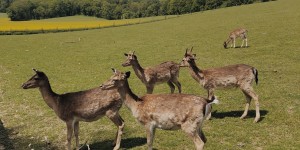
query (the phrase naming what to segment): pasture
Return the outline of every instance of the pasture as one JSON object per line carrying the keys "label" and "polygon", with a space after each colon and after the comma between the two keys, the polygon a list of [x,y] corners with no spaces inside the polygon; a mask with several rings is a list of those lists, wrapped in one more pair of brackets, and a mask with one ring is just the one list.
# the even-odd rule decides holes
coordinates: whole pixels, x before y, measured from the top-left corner
{"label": "pasture", "polygon": [[[152,66],[167,60],[180,62],[183,57],[186,48],[194,47],[193,52],[197,54],[196,64],[202,69],[242,63],[248,64],[257,68],[259,75],[258,85],[253,85],[254,89],[259,96],[262,121],[253,124],[255,114],[253,100],[250,106],[250,111],[247,118],[243,120],[239,119],[243,112],[246,102],[243,94],[238,89],[224,90],[219,90],[215,92],[221,103],[213,106],[212,120],[204,122],[203,131],[208,141],[205,146],[205,150],[219,150],[223,149],[234,150],[238,149],[253,150],[286,149],[295,150],[300,148],[299,136],[300,114],[300,33],[300,0],[278,0],[271,2],[226,8],[184,15],[176,18],[163,21],[128,26],[71,32],[27,35],[20,35],[0,36],[0,118],[4,125],[0,121],[0,149],[14,147],[19,150],[24,149],[63,149],[66,139],[66,126],[44,102],[38,89],[26,90],[21,89],[21,84],[29,79],[34,73],[30,68],[35,68],[45,72],[49,78],[53,90],[58,93],[63,93],[88,89],[98,86],[107,80],[112,74],[111,67],[124,71],[132,71],[129,83],[133,91],[140,96],[146,94],[146,88],[136,76],[131,67],[124,68],[120,65],[126,60],[124,53],[135,50],[142,67]],[[87,142],[91,149],[112,149],[111,144],[115,136],[116,128],[106,117],[90,123],[80,122],[80,131],[79,138],[81,144]],[[121,149],[129,149],[138,150],[147,148],[145,130],[133,117],[127,108],[123,106],[120,113],[125,122],[125,128],[121,143]],[[171,131],[157,130],[154,141],[153,148],[161,150],[173,150],[194,149],[194,143],[181,131]],[[244,27],[248,29],[248,48],[224,49],[222,44],[227,38],[230,31],[239,27]],[[182,85],[182,92],[186,93],[207,96],[206,92],[190,75],[187,68],[181,68],[179,79]],[[154,93],[169,93],[169,88],[167,84],[160,84],[154,88]],[[52,144],[47,146],[45,138]],[[238,40],[236,45],[240,46],[241,40]]]}

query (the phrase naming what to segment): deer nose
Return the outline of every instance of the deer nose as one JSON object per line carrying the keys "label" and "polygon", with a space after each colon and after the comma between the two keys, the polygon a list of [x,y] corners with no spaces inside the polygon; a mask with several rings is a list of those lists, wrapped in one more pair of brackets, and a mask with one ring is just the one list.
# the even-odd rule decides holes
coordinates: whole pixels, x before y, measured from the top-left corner
{"label": "deer nose", "polygon": [[24,83],[20,86],[22,87],[20,88],[27,89],[28,84]]}

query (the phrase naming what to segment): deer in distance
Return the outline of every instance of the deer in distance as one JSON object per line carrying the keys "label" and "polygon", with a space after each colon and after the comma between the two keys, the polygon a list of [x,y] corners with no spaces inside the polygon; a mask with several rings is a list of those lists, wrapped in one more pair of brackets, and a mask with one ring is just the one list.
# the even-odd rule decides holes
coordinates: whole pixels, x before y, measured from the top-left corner
{"label": "deer in distance", "polygon": [[128,53],[129,54],[125,53],[124,54],[127,58],[125,62],[121,65],[124,67],[128,66],[132,66],[133,69],[138,78],[142,81],[142,83],[146,85],[147,93],[152,95],[155,84],[167,82],[167,83],[171,90],[171,93],[174,93],[175,89],[174,83],[176,85],[179,91],[180,94],[181,92],[181,85],[179,81],[178,82],[179,72],[179,68],[180,70],[179,64],[176,63],[172,61],[167,61],[162,63],[158,65],[157,66],[144,68],[140,65],[136,55],[134,53],[136,52],[130,52]]}
{"label": "deer in distance", "polygon": [[114,74],[109,80],[103,83],[100,87],[105,90],[118,89],[123,100],[125,105],[129,108],[133,115],[137,120],[140,123],[145,127],[147,136],[147,141],[148,149],[152,150],[152,147],[155,133],[155,129],[158,128],[165,130],[177,130],[181,128],[193,141],[197,150],[202,150],[206,141],[206,139],[202,131],[202,126],[206,116],[210,111],[211,107],[209,106],[213,103],[218,103],[218,100],[213,97],[211,100],[197,96],[188,94],[147,94],[139,98],[139,97],[132,92],[129,85],[127,80],[130,76],[130,72],[123,73],[113,69]]}
{"label": "deer in distance", "polygon": [[[240,118],[242,119],[246,117],[247,115],[251,99],[254,99],[256,108],[256,116],[253,122],[258,122],[260,118],[259,104],[258,95],[254,91],[251,85],[254,79],[257,85],[258,81],[258,73],[257,69],[251,66],[243,64],[239,64],[226,66],[218,68],[214,68],[203,70],[197,67],[195,60],[196,54],[192,54],[192,47],[188,53],[188,49],[187,49],[183,58],[180,64],[181,67],[188,67],[191,76],[202,86],[207,90],[208,94],[208,99],[211,99],[214,95],[215,89],[222,88],[228,88],[237,87],[241,89],[244,94],[246,98],[246,104],[244,112]],[[208,120],[211,116],[211,113],[207,118]]]}
{"label": "deer in distance", "polygon": [[91,122],[95,121],[104,116],[107,116],[118,128],[115,139],[113,144],[115,145],[113,149],[115,150],[119,149],[121,141],[121,137],[123,130],[124,126],[124,122],[119,114],[119,110],[121,107],[123,102],[120,96],[118,91],[116,89],[108,90],[103,90],[99,87],[94,88],[89,90],[69,93],[61,94],[57,94],[53,92],[46,74],[33,68],[36,74],[32,76],[29,80],[22,85],[22,89],[39,88],[42,96],[46,104],[52,109],[53,109],[57,116],[66,123],[67,129],[67,149],[71,150],[71,142],[73,131],[75,136],[76,142],[76,149],[79,150],[79,121]]}
{"label": "deer in distance", "polygon": [[242,43],[241,47],[243,47],[244,43],[245,40],[246,42],[246,47],[248,47],[248,43],[247,43],[248,41],[246,35],[247,37],[247,32],[249,32],[245,29],[241,28],[240,29],[236,29],[230,33],[228,39],[226,41],[225,40],[223,44],[224,48],[227,48],[227,46],[231,41],[231,46],[230,46],[232,49],[232,45],[233,43],[233,47],[236,48],[235,44],[236,40],[236,38],[240,37],[242,39]]}

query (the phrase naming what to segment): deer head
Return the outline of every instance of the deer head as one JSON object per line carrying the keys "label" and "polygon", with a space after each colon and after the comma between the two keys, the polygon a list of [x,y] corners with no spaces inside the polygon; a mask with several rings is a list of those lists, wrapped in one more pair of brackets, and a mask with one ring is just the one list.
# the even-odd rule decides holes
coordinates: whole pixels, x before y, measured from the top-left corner
{"label": "deer head", "polygon": [[227,43],[228,42],[224,41],[223,45],[226,50],[227,48]]}
{"label": "deer head", "polygon": [[188,47],[186,50],[184,57],[180,63],[180,67],[189,67],[190,66],[190,62],[194,61],[195,59],[196,61],[196,54],[192,54],[193,46],[189,51],[188,53]]}
{"label": "deer head", "polygon": [[129,66],[133,64],[133,61],[134,63],[137,59],[136,55],[134,55],[135,51],[131,52],[127,53],[129,54],[125,53],[123,54],[127,57],[126,61],[121,65],[124,67]]}
{"label": "deer head", "polygon": [[28,81],[22,84],[22,88],[24,89],[35,88],[43,86],[45,83],[49,82],[47,76],[46,77],[45,73],[42,72],[35,69],[32,70],[36,73],[36,74],[31,77]]}
{"label": "deer head", "polygon": [[130,72],[123,73],[119,71],[115,70],[117,69],[112,68],[114,74],[113,75],[110,79],[101,85],[100,84],[101,89],[106,90],[113,88],[120,87],[122,87],[127,79],[128,78],[130,77]]}

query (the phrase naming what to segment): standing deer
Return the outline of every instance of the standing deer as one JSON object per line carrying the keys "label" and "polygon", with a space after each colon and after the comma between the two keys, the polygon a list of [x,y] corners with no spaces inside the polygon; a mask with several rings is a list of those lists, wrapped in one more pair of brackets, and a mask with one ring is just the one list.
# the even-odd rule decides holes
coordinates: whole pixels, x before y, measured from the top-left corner
{"label": "standing deer", "polygon": [[[192,77],[204,87],[208,92],[208,99],[211,99],[214,95],[214,90],[218,88],[224,88],[237,87],[241,89],[245,96],[247,101],[245,109],[243,115],[239,118],[244,119],[247,115],[251,99],[255,99],[256,111],[256,116],[254,122],[258,122],[260,118],[258,95],[254,91],[251,85],[254,79],[258,84],[258,71],[254,67],[247,65],[243,64],[231,65],[219,68],[215,68],[204,70],[199,69],[195,63],[195,59],[196,54],[192,54],[192,48],[189,53],[187,49],[183,59],[180,65],[182,67],[189,67],[189,71]],[[207,118],[209,119],[211,115]]]}
{"label": "standing deer", "polygon": [[176,63],[171,61],[164,62],[154,67],[152,67],[142,68],[138,61],[137,56],[133,53],[129,52],[128,54],[124,53],[124,54],[127,58],[125,62],[121,65],[124,67],[128,66],[132,66],[133,69],[138,78],[146,85],[147,91],[148,94],[152,94],[155,84],[166,82],[169,86],[171,90],[171,93],[174,93],[175,88],[174,83],[176,85],[179,91],[180,94],[181,92],[181,85],[179,81],[178,82],[179,72],[179,68],[180,70],[179,64]]}
{"label": "standing deer", "polygon": [[228,38],[223,44],[224,48],[227,48],[228,43],[231,42],[231,46],[230,46],[231,48],[233,43],[233,47],[236,48],[235,46],[236,38],[240,37],[242,39],[242,43],[241,47],[243,47],[244,43],[245,40],[246,42],[246,48],[248,45],[247,46],[247,41],[248,41],[246,36],[248,31],[246,29],[240,28],[241,29],[237,29],[233,31],[230,33]]}
{"label": "standing deer", "polygon": [[209,104],[207,99],[198,96],[185,94],[147,94],[140,98],[133,93],[130,88],[127,80],[130,76],[130,72],[123,73],[113,69],[114,74],[108,81],[101,85],[102,89],[106,90],[113,89],[117,89],[120,93],[125,105],[130,109],[134,117],[146,128],[148,149],[152,150],[152,147],[155,133],[155,129],[158,128],[165,130],[177,130],[181,128],[193,141],[195,145],[197,150],[202,150],[206,141],[206,139],[202,131],[202,125],[204,121],[206,116],[210,111],[210,107],[212,103],[216,103],[219,101],[213,97],[212,101]]}
{"label": "standing deer", "polygon": [[114,150],[119,149],[121,140],[121,136],[123,131],[124,126],[124,122],[119,114],[119,110],[123,103],[119,94],[117,90],[114,89],[110,90],[103,90],[99,87],[84,91],[62,94],[57,94],[52,91],[48,78],[45,73],[32,69],[37,73],[33,76],[26,82],[22,86],[23,89],[35,88],[39,88],[39,89],[44,100],[49,107],[54,110],[57,116],[66,123],[67,129],[67,149],[71,150],[71,142],[73,131],[76,139],[76,149],[79,149],[79,121],[83,121],[90,122],[95,121],[105,115],[115,124],[118,128],[114,142]]}

